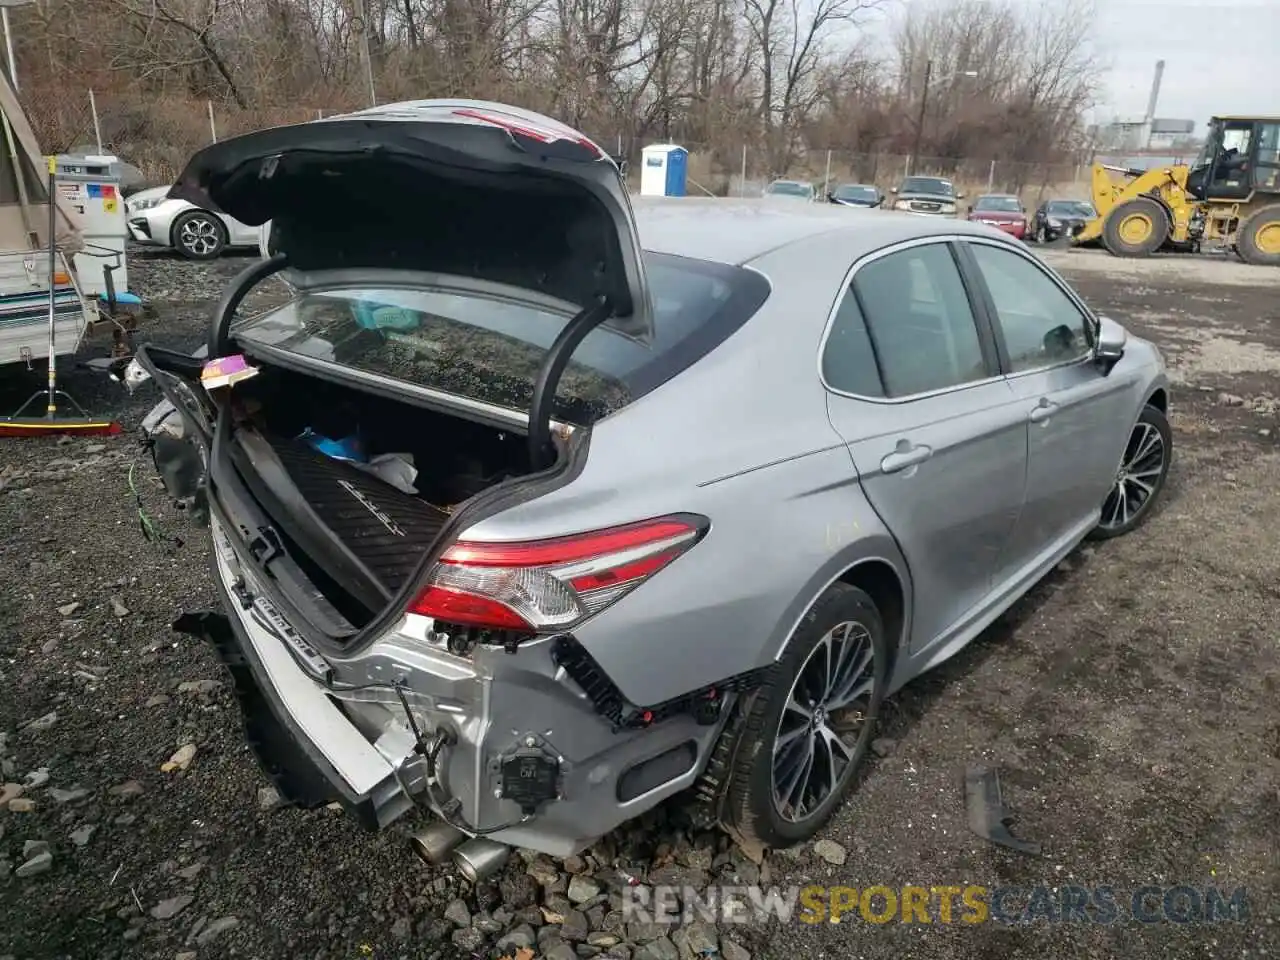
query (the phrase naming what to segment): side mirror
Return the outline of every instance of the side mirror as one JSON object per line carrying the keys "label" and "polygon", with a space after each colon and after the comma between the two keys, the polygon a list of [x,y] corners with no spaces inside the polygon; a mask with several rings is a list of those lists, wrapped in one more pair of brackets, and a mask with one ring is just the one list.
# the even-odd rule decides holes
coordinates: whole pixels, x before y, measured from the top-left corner
{"label": "side mirror", "polygon": [[1108,374],[1123,357],[1127,341],[1127,331],[1123,326],[1108,317],[1100,316],[1093,353],[1094,359],[1101,369],[1104,375]]}
{"label": "side mirror", "polygon": [[961,192],[956,194],[956,196],[957,200],[964,199],[965,197],[965,193]]}
{"label": "side mirror", "polygon": [[897,188],[891,188],[890,193],[895,195],[899,192]]}

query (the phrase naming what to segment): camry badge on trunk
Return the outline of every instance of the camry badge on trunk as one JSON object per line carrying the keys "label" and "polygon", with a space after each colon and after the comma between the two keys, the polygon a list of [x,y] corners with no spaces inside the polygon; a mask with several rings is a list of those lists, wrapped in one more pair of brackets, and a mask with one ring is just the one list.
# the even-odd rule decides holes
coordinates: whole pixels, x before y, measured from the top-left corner
{"label": "camry badge on trunk", "polygon": [[360,491],[349,482],[344,479],[337,482],[354,497],[374,516],[378,519],[389,532],[397,536],[404,537],[405,533],[395,522],[395,521],[370,500]]}

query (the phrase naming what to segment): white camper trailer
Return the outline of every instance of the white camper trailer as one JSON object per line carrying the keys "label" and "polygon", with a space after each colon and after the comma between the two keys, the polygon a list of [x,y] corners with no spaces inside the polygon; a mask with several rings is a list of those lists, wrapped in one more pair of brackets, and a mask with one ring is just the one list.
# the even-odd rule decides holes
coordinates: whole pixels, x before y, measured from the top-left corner
{"label": "white camper trailer", "polygon": [[[49,352],[50,273],[49,234],[48,160],[42,155],[30,125],[7,78],[0,73],[0,366],[45,359]],[[54,353],[57,358],[76,352],[96,316],[96,306],[85,299],[67,259],[84,245],[63,200],[55,198],[55,236],[57,252],[53,260]]]}

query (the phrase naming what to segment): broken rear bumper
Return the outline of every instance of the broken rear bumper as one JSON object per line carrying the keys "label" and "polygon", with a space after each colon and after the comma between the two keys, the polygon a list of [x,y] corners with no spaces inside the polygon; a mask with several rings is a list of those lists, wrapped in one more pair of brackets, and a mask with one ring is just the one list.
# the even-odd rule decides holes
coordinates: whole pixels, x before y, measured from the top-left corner
{"label": "broken rear bumper", "polygon": [[[215,613],[185,614],[173,625],[176,630],[205,639],[214,647],[231,676],[244,719],[246,737],[258,761],[285,801],[308,809],[338,801],[366,828],[378,831],[413,807],[403,791],[392,763],[354,727],[322,689],[298,665],[276,637],[258,625],[252,618]],[[236,610],[239,604],[232,593],[236,575],[223,549],[214,549],[214,578],[225,610]],[[213,530],[215,541],[223,536],[216,521]]]}

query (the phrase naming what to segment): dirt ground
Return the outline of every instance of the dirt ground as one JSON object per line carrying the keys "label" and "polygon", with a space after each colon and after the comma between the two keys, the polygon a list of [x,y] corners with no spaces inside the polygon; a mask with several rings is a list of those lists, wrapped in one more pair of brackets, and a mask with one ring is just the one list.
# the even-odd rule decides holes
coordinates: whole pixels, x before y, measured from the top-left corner
{"label": "dirt ground", "polygon": [[[1242,958],[1280,955],[1280,595],[1280,422],[1280,273],[1200,258],[1125,263],[1095,252],[1044,253],[1099,308],[1162,346],[1175,380],[1171,406],[1177,454],[1162,508],[1138,534],[1079,551],[966,651],[894,698],[872,768],[818,845],[769,855],[762,873],[774,885],[926,886],[1113,887],[1122,908],[1140,886],[1247,889],[1248,915],[1244,922],[1188,923],[919,923],[759,924],[663,933],[614,923],[622,883],[614,865],[642,879],[705,883],[752,883],[763,870],[707,836],[687,837],[658,815],[564,864],[515,858],[498,881],[475,891],[409,857],[404,827],[369,837],[336,811],[302,812],[277,806],[242,743],[236,707],[210,652],[167,629],[177,612],[211,604],[204,536],[167,511],[132,438],[0,441],[0,781],[32,784],[0,817],[0,959],[433,958],[512,956],[525,945],[554,960],[601,955],[626,960],[789,958]],[[219,284],[250,261],[232,257],[207,266],[142,254],[131,260],[135,289],[159,308],[148,339],[178,348],[197,344]],[[966,829],[962,777],[971,762],[1000,767],[1016,834],[1042,843],[1041,856],[1020,855],[980,840]],[[132,398],[99,376],[76,370],[65,385],[81,402],[134,428],[156,397],[149,385]],[[183,543],[145,543],[127,478],[136,461],[136,483],[162,531]],[[0,386],[0,405],[10,409],[41,385],[37,376]],[[47,871],[19,877],[44,844],[53,859]],[[160,770],[182,746],[196,748],[186,770]]]}

